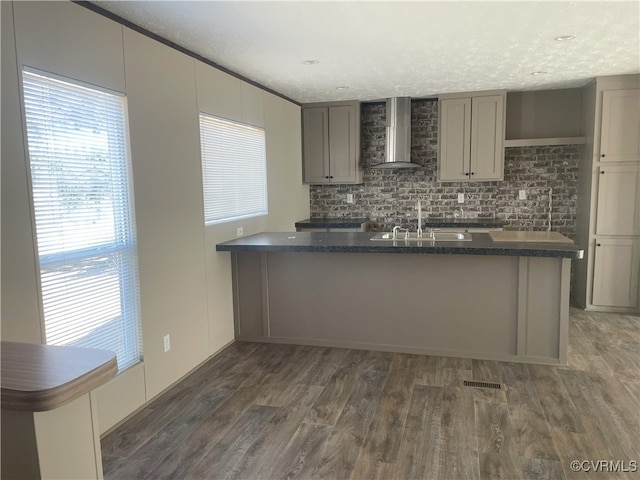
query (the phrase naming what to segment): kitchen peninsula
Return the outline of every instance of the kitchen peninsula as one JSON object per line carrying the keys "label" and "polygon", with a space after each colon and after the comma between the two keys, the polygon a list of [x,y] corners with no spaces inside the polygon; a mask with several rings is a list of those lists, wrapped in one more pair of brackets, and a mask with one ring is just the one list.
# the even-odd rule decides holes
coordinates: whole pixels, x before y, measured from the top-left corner
{"label": "kitchen peninsula", "polygon": [[403,352],[546,364],[566,363],[568,322],[570,260],[582,257],[582,248],[568,243],[495,242],[487,233],[473,233],[471,241],[372,241],[372,232],[343,233],[298,232],[294,233],[262,233],[218,244],[216,250],[231,252],[236,338],[242,340],[374,349]]}

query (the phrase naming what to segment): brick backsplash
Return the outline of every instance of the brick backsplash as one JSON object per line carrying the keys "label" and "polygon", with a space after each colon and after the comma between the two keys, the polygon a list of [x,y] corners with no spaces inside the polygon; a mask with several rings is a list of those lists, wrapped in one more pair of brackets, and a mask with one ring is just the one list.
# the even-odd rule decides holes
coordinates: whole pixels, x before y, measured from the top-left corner
{"label": "brick backsplash", "polygon": [[[575,233],[578,165],[581,147],[576,145],[533,147],[512,147],[505,150],[505,181],[477,182],[437,182],[438,103],[434,100],[412,100],[412,161],[424,167],[419,169],[372,170],[370,166],[383,162],[385,151],[385,103],[368,103],[361,106],[361,158],[364,169],[364,183],[359,185],[320,185],[310,187],[310,204],[312,217],[369,217],[372,230],[389,230],[397,224],[415,229],[417,225],[415,206],[417,195],[423,196],[423,217],[452,217],[462,207],[466,218],[486,217],[502,219],[507,229],[534,230],[546,229],[548,222],[549,188],[553,189],[552,229],[573,238]],[[527,200],[518,200],[518,192],[521,188],[527,191]],[[465,193],[465,204],[457,204],[457,193]],[[354,204],[346,204],[347,193],[354,194]]]}

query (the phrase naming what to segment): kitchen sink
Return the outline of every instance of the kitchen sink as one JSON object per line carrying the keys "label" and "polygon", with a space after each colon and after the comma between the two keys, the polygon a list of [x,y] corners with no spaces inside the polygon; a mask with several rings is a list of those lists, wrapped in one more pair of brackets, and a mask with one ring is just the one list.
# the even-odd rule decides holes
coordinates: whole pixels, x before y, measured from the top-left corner
{"label": "kitchen sink", "polygon": [[[398,232],[397,235],[396,242],[422,242],[445,241],[472,241],[472,234],[467,232],[434,232],[432,238],[427,231],[422,237],[418,237],[416,232],[410,232],[408,235],[404,232]],[[382,232],[374,235],[371,239],[373,241],[393,241],[393,232]]]}

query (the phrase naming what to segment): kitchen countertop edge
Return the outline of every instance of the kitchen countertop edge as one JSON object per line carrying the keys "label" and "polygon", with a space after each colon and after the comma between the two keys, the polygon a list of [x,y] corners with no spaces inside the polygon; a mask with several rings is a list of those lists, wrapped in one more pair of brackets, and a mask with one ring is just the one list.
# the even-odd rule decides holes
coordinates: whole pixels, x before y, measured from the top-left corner
{"label": "kitchen countertop edge", "polygon": [[506,242],[494,243],[488,234],[474,232],[472,241],[439,241],[432,245],[418,246],[414,244],[406,244],[402,241],[397,241],[395,245],[389,242],[371,240],[372,232],[355,232],[351,233],[333,232],[275,232],[273,233],[262,233],[233,240],[216,245],[216,251],[243,252],[271,252],[275,253],[288,252],[364,253],[441,254],[546,257],[578,259],[583,258],[583,249],[572,244],[514,242]]}

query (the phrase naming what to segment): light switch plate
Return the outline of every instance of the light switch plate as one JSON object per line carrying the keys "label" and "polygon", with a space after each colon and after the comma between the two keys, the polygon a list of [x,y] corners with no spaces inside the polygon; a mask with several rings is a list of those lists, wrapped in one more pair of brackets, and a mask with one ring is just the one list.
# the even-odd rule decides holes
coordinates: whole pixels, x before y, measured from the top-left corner
{"label": "light switch plate", "polygon": [[237,227],[237,237],[242,237],[244,234],[244,228],[242,227]]}
{"label": "light switch plate", "polygon": [[166,335],[163,337],[164,351],[165,353],[169,351],[171,347],[170,344],[170,335]]}
{"label": "light switch plate", "polygon": [[354,201],[353,194],[346,194],[346,199],[347,203],[351,204],[355,202]]}
{"label": "light switch plate", "polygon": [[527,198],[526,190],[519,190],[519,200],[526,200]]}
{"label": "light switch plate", "polygon": [[458,203],[464,203],[464,193],[458,193]]}

